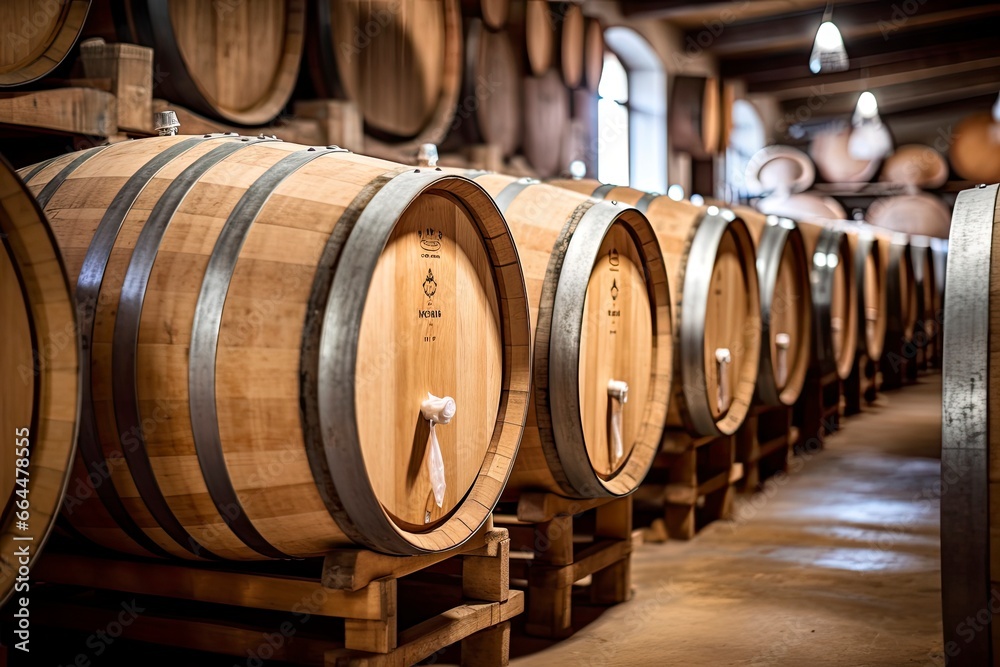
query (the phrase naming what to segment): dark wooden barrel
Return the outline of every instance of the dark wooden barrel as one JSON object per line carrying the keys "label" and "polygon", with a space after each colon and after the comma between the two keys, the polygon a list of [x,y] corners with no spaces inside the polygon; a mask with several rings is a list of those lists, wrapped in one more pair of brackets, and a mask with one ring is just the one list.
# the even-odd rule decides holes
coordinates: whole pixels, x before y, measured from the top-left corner
{"label": "dark wooden barrel", "polygon": [[757,259],[756,263],[760,293],[762,335],[760,360],[756,391],[757,401],[764,405],[794,405],[802,391],[812,354],[812,313],[810,273],[811,257],[807,255],[802,235],[794,221],[764,214],[746,207],[734,207],[734,211],[746,224],[754,241]]}
{"label": "dark wooden barrel", "polygon": [[469,174],[494,197],[509,223],[525,273],[534,339],[533,384],[528,423],[507,490],[510,495],[526,489],[543,489],[571,497],[586,498],[625,495],[635,490],[646,475],[658,451],[670,398],[673,349],[667,272],[652,225],[639,210],[526,179],[494,174]]}
{"label": "dark wooden barrel", "polygon": [[541,76],[528,76],[523,81],[524,119],[523,151],[529,163],[538,175],[544,178],[550,178],[562,173],[568,168],[568,164],[563,164],[564,144],[570,120],[570,94],[558,73],[554,69]]}
{"label": "dark wooden barrel", "polygon": [[800,221],[799,226],[805,241],[807,256],[811,257],[811,267],[814,337],[813,360],[822,378],[834,373],[842,380],[847,379],[855,365],[858,333],[857,316],[857,276],[854,266],[854,258],[847,233],[826,225]]}
{"label": "dark wooden barrel", "polygon": [[901,386],[916,358],[916,350],[913,346],[914,329],[917,319],[917,293],[909,240],[906,234],[885,230],[883,234],[887,241],[883,246],[882,255],[887,267],[886,282],[887,315],[885,343],[880,368],[883,387],[887,389]]}
{"label": "dark wooden barrel", "polygon": [[249,2],[237,0],[110,0],[119,40],[153,47],[159,74],[156,78],[157,94],[200,113],[232,123],[244,125],[263,125],[273,120],[287,104],[296,85],[304,42],[306,0],[277,0],[266,2]]}
{"label": "dark wooden barrel", "polygon": [[[525,420],[530,369],[529,332],[524,285],[511,237],[490,195],[467,178],[355,155],[334,147],[310,147],[232,134],[162,137],[119,143],[60,158],[31,175],[28,184],[48,213],[80,304],[84,378],[80,450],[63,513],[78,532],[103,546],[142,555],[253,560],[317,555],[351,542],[394,555],[433,552],[459,546],[485,523],[511,469]],[[444,469],[432,466],[429,419],[448,406],[425,405],[429,394],[455,399],[453,420],[435,427]]]}
{"label": "dark wooden barrel", "polygon": [[45,2],[34,0],[5,0],[0,7],[0,23],[4,35],[0,41],[0,87],[16,86],[34,81],[47,75],[63,61],[75,45],[90,9],[91,0],[49,0]]}
{"label": "dark wooden barrel", "polygon": [[492,31],[502,30],[506,25],[509,17],[510,7],[510,0],[462,0],[463,9],[466,15],[480,19]]}
{"label": "dark wooden barrel", "polygon": [[983,618],[983,610],[992,610],[1000,593],[1000,562],[996,537],[1000,528],[1000,487],[995,472],[1000,461],[1000,419],[997,414],[1000,391],[1000,362],[995,350],[998,305],[994,296],[1000,281],[1000,259],[997,249],[1000,238],[997,231],[999,185],[988,185],[961,192],[956,199],[950,237],[944,315],[945,322],[942,411],[941,520],[941,570],[944,642],[949,664],[955,667],[1000,666],[1000,653],[996,648],[1000,630],[990,622],[973,626],[970,619]]}
{"label": "dark wooden barrel", "polygon": [[603,34],[603,28],[599,20],[595,18],[587,18],[586,22],[584,50],[584,76],[587,89],[593,94],[597,93],[603,70],[604,57],[606,47]]}
{"label": "dark wooden barrel", "polygon": [[583,83],[585,70],[586,40],[586,23],[581,6],[571,3],[566,5],[562,15],[560,30],[560,67],[564,82],[569,88],[577,88]]}
{"label": "dark wooden barrel", "polygon": [[707,158],[719,152],[721,128],[721,112],[719,82],[716,78],[708,77],[679,75],[675,77],[670,97],[669,131],[673,149],[688,153],[697,158]]}
{"label": "dark wooden barrel", "polygon": [[916,318],[914,326],[913,343],[917,350],[917,362],[919,368],[925,370],[936,364],[936,359],[939,355],[940,340],[938,322],[942,319],[941,305],[935,276],[936,270],[929,237],[924,236],[910,235],[911,258],[916,296]]}
{"label": "dark wooden barrel", "polygon": [[0,455],[4,456],[0,471],[0,606],[11,596],[18,576],[25,580],[30,567],[20,562],[15,552],[26,545],[36,561],[61,506],[75,452],[80,396],[80,370],[75,313],[65,266],[47,220],[9,164],[0,157],[0,330],[3,343],[0,353],[0,434]]}
{"label": "dark wooden barrel", "polygon": [[441,142],[451,127],[462,84],[463,41],[461,8],[457,0],[316,0],[309,22],[311,34],[307,60],[311,79],[320,96],[352,100],[358,105],[367,135],[366,150],[383,152],[387,149],[414,153],[420,144]]}
{"label": "dark wooden barrel", "polygon": [[596,181],[583,179],[552,182],[595,197],[631,204],[645,214],[655,230],[667,267],[672,293],[672,311],[674,326],[674,393],[667,419],[668,426],[684,428],[695,434],[707,436],[732,435],[742,424],[754,398],[761,348],[761,308],[753,240],[746,224],[731,211],[715,206],[699,206],[631,188],[603,185]]}
{"label": "dark wooden barrel", "polygon": [[465,65],[462,100],[453,123],[459,129],[466,142],[472,144],[491,144],[497,146],[503,157],[510,157],[521,144],[523,119],[521,99],[522,77],[515,49],[506,31],[490,31],[480,19],[469,19],[467,23]]}

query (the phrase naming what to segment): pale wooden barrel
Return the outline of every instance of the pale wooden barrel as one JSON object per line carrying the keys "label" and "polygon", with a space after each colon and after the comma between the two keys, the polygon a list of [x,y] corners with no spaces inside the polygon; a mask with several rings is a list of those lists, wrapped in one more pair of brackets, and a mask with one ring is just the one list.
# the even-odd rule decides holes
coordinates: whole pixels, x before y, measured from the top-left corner
{"label": "pale wooden barrel", "polygon": [[91,5],[91,0],[5,0],[0,6],[0,24],[3,28],[3,37],[0,41],[0,87],[14,86],[31,82],[47,75],[61,63],[69,53],[78,39]]}
{"label": "pale wooden barrel", "polygon": [[1000,591],[1000,505],[1000,482],[994,473],[1000,460],[1000,419],[997,414],[1000,385],[1000,361],[994,348],[998,319],[996,295],[1000,280],[997,184],[960,192],[956,202],[951,228],[944,309],[945,324],[942,409],[941,524],[941,559],[944,647],[961,647],[948,664],[958,667],[1000,666],[1000,629],[987,622],[977,633],[969,630],[969,619],[990,608]]}
{"label": "pale wooden barrel", "polygon": [[[653,228],[640,211],[527,179],[495,174],[477,174],[474,179],[494,197],[509,223],[525,274],[534,337],[533,386],[528,423],[508,489],[512,492],[534,488],[582,498],[626,495],[637,488],[656,457],[667,413],[671,387],[672,345],[668,275]],[[612,434],[615,411],[620,415],[621,452],[616,451]],[[610,382],[627,384],[625,401],[613,394]]]}
{"label": "pale wooden barrel", "polygon": [[[731,435],[742,425],[754,397],[761,347],[760,297],[753,241],[745,223],[731,212],[715,206],[697,206],[652,193],[582,179],[553,181],[560,186],[597,197],[632,204],[647,216],[655,231],[665,260],[672,293],[672,312],[674,327],[674,389],[667,422],[668,426],[685,428],[695,434],[708,436]],[[729,363],[721,363],[717,354],[728,350]]]}
{"label": "pale wooden barrel", "polygon": [[316,3],[310,26],[313,37],[309,49],[309,67],[312,81],[320,96],[353,100],[358,106],[369,142],[376,148],[389,146],[404,152],[423,143],[440,143],[451,128],[462,84],[463,41],[461,9],[458,0],[321,0]]}
{"label": "pale wooden barrel", "polygon": [[0,423],[2,464],[0,472],[0,606],[12,595],[17,577],[27,578],[28,566],[20,563],[15,551],[27,545],[34,561],[43,547],[61,505],[75,451],[80,395],[79,349],[76,338],[75,314],[65,267],[45,217],[9,164],[0,158],[0,329],[3,343],[0,353]]}
{"label": "pale wooden barrel", "polygon": [[522,131],[521,74],[515,51],[507,31],[495,32],[487,29],[480,19],[470,19],[467,23],[465,65],[462,99],[454,123],[467,143],[496,145],[503,157],[511,157],[521,144]]}
{"label": "pale wooden barrel", "polygon": [[822,377],[834,372],[842,381],[849,377],[856,361],[856,348],[858,336],[857,311],[858,287],[853,255],[848,234],[843,231],[821,224],[799,221],[798,225],[805,241],[807,256],[811,257],[810,273],[812,282],[812,290],[814,331],[814,362]]}
{"label": "pale wooden barrel", "polygon": [[241,125],[263,125],[273,120],[287,104],[295,87],[303,52],[306,0],[277,0],[266,2],[231,0],[116,0],[116,26],[119,40],[153,47],[160,76],[156,77],[157,92],[165,98],[212,117]]}
{"label": "pale wooden barrel", "polygon": [[762,334],[759,368],[756,390],[757,401],[765,405],[794,405],[801,393],[812,356],[812,310],[810,272],[811,258],[807,255],[802,235],[794,221],[764,214],[746,207],[734,207],[733,211],[745,222],[754,241],[760,294]]}
{"label": "pale wooden barrel", "polygon": [[[188,558],[257,559],[314,556],[351,541],[386,553],[407,554],[445,550],[464,542],[486,521],[510,470],[524,423],[529,379],[529,332],[523,279],[504,220],[486,191],[466,178],[350,154],[335,147],[308,148],[265,138],[209,135],[154,138],[116,144],[58,159],[34,174],[29,183],[50,217],[80,303],[85,377],[80,455],[64,513],[78,533],[99,544],[131,553]],[[458,408],[452,423],[435,426],[444,464],[445,494],[438,505],[428,469],[429,429],[420,409],[428,394],[454,397]]]}

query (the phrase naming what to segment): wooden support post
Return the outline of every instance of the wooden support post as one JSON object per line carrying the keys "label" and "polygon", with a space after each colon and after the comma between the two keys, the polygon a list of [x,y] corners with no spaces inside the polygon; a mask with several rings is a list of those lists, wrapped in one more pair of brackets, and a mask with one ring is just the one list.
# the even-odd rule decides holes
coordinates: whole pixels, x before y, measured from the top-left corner
{"label": "wooden support post", "polygon": [[509,666],[510,622],[506,621],[495,626],[481,631],[462,640],[461,647],[461,663],[463,667],[505,667]]}
{"label": "wooden support post", "polygon": [[324,143],[339,146],[355,152],[363,152],[365,147],[362,117],[355,103],[350,101],[334,100],[310,100],[296,102],[294,108],[296,117],[312,119],[318,122],[324,139]]}
{"label": "wooden support post", "polygon": [[[631,596],[630,557],[627,557],[607,567],[592,573],[591,600],[598,604],[615,604],[627,601]],[[632,521],[632,504],[628,498],[613,501],[596,509],[595,540],[604,539],[622,540],[631,543]]]}

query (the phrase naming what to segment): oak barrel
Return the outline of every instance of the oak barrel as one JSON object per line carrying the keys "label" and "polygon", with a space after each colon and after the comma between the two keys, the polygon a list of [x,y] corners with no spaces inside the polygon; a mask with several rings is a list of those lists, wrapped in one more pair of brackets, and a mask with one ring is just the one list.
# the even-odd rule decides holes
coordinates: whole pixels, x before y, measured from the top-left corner
{"label": "oak barrel", "polygon": [[917,293],[908,235],[883,229],[883,234],[887,241],[882,251],[883,259],[887,266],[886,281],[886,298],[887,310],[885,343],[880,368],[883,386],[888,389],[900,386],[904,379],[902,373],[908,370],[907,365],[915,361],[916,350],[913,346],[914,329],[917,321]]}
{"label": "oak barrel", "polygon": [[834,372],[842,380],[848,378],[855,364],[858,333],[857,316],[857,277],[849,238],[846,232],[826,225],[800,221],[798,225],[805,241],[807,256],[812,258],[810,272],[812,282],[814,359],[814,365],[819,371],[822,378]]}
{"label": "oak barrel", "polygon": [[404,151],[425,143],[441,143],[451,126],[462,85],[463,42],[460,0],[317,0],[309,23],[311,32],[308,60],[311,79],[320,96],[353,100],[358,106],[370,144],[395,147]]}
{"label": "oak barrel", "polygon": [[35,0],[5,0],[0,6],[0,21],[4,34],[0,42],[0,87],[14,86],[31,82],[47,75],[63,61],[76,43],[90,8],[91,0],[48,0],[42,3]]}
{"label": "oak barrel", "polygon": [[666,263],[671,293],[674,340],[674,373],[673,392],[667,426],[685,428],[699,436],[732,435],[744,421],[754,397],[761,346],[760,297],[753,241],[745,223],[731,211],[715,206],[699,206],[631,188],[603,185],[592,179],[552,181],[562,186],[597,197],[631,204],[646,215],[653,227]]}
{"label": "oak barrel", "polygon": [[236,0],[111,0],[118,38],[124,42],[140,44],[154,48],[157,67],[156,85],[158,94],[203,114],[241,125],[264,125],[278,116],[289,100],[296,84],[304,43],[306,0],[275,0],[267,2],[247,2]]}
{"label": "oak barrel", "polygon": [[[529,334],[524,285],[512,240],[495,203],[479,185],[459,176],[362,157],[334,147],[309,148],[272,139],[216,135],[153,138],[120,143],[60,158],[34,174],[28,183],[48,214],[67,263],[82,317],[84,396],[79,458],[64,513],[78,533],[102,545],[132,553],[187,558],[257,559],[313,556],[350,542],[395,555],[445,550],[466,541],[486,520],[510,471],[525,420],[529,375]],[[455,400],[425,406],[430,394]]]}
{"label": "oak barrel", "polygon": [[569,164],[563,164],[564,143],[571,120],[570,107],[570,92],[565,86],[560,76],[554,69],[541,76],[529,76],[524,78],[523,87],[523,112],[524,116],[523,135],[523,153],[538,176],[545,178],[555,177],[568,168]]}
{"label": "oak barrel", "polygon": [[584,78],[587,89],[593,94],[597,94],[603,71],[604,59],[606,47],[603,32],[603,28],[599,20],[595,18],[586,18],[584,53]]}
{"label": "oak barrel", "polygon": [[566,5],[561,17],[560,36],[560,67],[564,83],[570,88],[577,88],[583,83],[584,77],[586,46],[586,24],[581,5],[572,3]]}
{"label": "oak barrel", "polygon": [[0,349],[0,428],[3,436],[0,442],[0,550],[0,606],[13,594],[19,576],[23,584],[17,591],[26,596],[24,585],[29,568],[15,553],[25,546],[36,560],[59,510],[74,455],[78,422],[80,387],[79,348],[76,338],[75,313],[65,267],[45,217],[9,164],[0,158],[0,329],[3,345]]}
{"label": "oak barrel", "polygon": [[936,269],[930,245],[930,238],[925,236],[912,235],[909,237],[915,290],[916,294],[916,318],[914,326],[913,340],[918,352],[918,362],[921,368],[925,369],[933,363],[938,353],[939,337],[938,323],[941,318],[941,306],[935,278]]}
{"label": "oak barrel", "polygon": [[587,498],[625,495],[635,490],[650,468],[658,450],[670,399],[672,355],[670,303],[667,272],[654,231],[646,217],[633,207],[602,201],[536,181],[495,174],[478,174],[474,179],[495,197],[510,226],[524,271],[534,337],[533,386],[529,420],[508,488],[513,492],[528,488],[543,489],[571,497]]}
{"label": "oak barrel", "polygon": [[719,152],[722,127],[722,118],[719,83],[717,79],[710,77],[680,75],[675,77],[670,97],[670,111],[668,119],[668,129],[673,150],[685,152],[697,158],[705,159]]}
{"label": "oak barrel", "polygon": [[463,9],[465,14],[472,17],[481,19],[490,30],[499,31],[505,27],[509,18],[510,0],[462,0]]}
{"label": "oak barrel", "polygon": [[479,18],[466,21],[466,50],[462,100],[453,123],[460,131],[466,143],[496,145],[503,157],[510,157],[521,144],[522,128],[522,113],[521,96],[522,78],[515,50],[506,31],[490,31]]}
{"label": "oak barrel", "polygon": [[806,252],[803,237],[795,222],[789,219],[766,215],[746,207],[734,207],[733,211],[747,226],[754,241],[757,259],[756,263],[760,293],[762,336],[756,396],[762,405],[794,405],[802,391],[812,354],[812,309],[810,271],[811,258]]}
{"label": "oak barrel", "polygon": [[[957,197],[951,226],[944,312],[945,323],[942,408],[941,523],[941,560],[944,648],[949,654],[948,664],[957,667],[980,667],[1000,664],[1000,653],[997,649],[1000,630],[987,621],[1000,593],[1000,481],[996,472],[1000,458],[1000,420],[997,416],[1000,376],[995,334],[999,323],[997,295],[1000,291],[1000,245],[998,184],[963,191]],[[987,609],[985,624],[973,626],[971,619],[982,618]]]}

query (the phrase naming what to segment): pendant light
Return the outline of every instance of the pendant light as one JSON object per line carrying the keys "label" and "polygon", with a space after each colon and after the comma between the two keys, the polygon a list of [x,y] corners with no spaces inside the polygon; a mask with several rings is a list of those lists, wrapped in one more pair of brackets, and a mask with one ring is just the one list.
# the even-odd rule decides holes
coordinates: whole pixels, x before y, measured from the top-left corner
{"label": "pendant light", "polygon": [[849,61],[840,31],[832,21],[832,5],[828,3],[823,15],[823,19],[817,31],[809,61],[809,68],[813,74],[844,71],[848,69]]}

